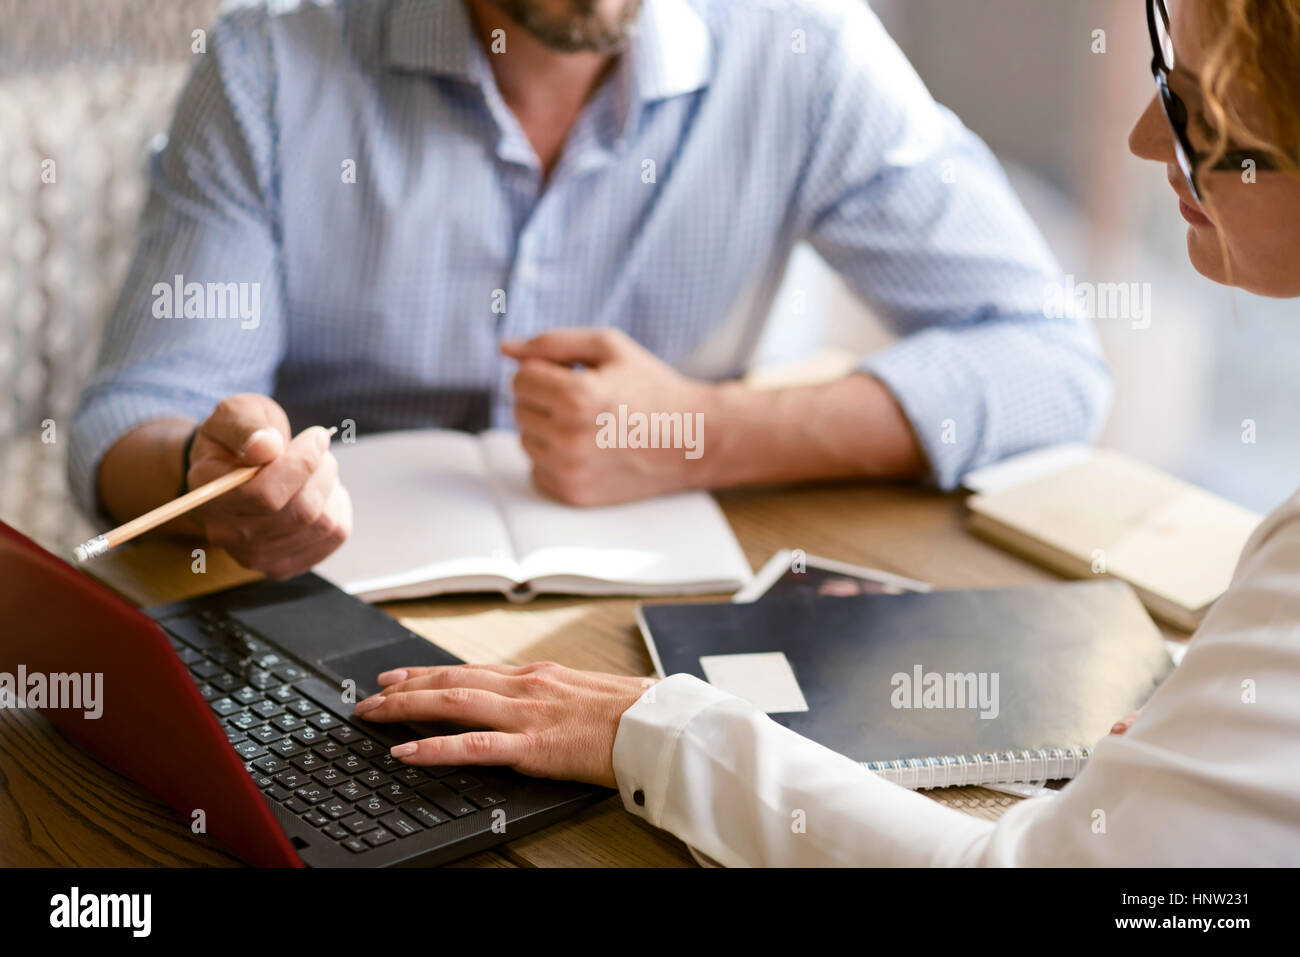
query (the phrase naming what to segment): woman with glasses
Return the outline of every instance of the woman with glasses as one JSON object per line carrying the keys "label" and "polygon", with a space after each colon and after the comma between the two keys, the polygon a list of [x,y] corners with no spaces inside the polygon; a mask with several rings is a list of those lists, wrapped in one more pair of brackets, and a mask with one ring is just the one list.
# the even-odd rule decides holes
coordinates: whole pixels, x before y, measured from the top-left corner
{"label": "woman with glasses", "polygon": [[[1242,554],[1233,585],[1208,615],[1181,664],[1127,729],[1100,742],[1083,774],[1056,796],[1022,801],[995,823],[968,816],[877,778],[853,762],[788,731],[753,707],[688,675],[674,675],[646,690],[647,680],[575,671],[552,665],[403,669],[380,676],[385,692],[358,705],[358,713],[377,721],[447,719],[489,730],[402,744],[392,753],[408,763],[430,765],[509,764],[528,774],[579,779],[619,788],[629,811],[671,831],[713,860],[728,865],[978,864],[982,865],[1300,864],[1300,501],[1300,494],[1262,523]],[[1131,147],[1138,156],[1165,164],[1188,229],[1189,257],[1204,276],[1269,296],[1300,295],[1300,0],[1147,0],[1157,95],[1132,132]]]}

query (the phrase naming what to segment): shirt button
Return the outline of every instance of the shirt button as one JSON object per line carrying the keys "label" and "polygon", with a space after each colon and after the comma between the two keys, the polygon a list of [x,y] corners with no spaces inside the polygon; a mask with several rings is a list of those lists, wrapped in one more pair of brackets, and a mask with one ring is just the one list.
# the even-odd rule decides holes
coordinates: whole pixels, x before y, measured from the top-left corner
{"label": "shirt button", "polygon": [[645,806],[645,795],[643,790],[637,789],[632,795],[634,803],[639,806]]}

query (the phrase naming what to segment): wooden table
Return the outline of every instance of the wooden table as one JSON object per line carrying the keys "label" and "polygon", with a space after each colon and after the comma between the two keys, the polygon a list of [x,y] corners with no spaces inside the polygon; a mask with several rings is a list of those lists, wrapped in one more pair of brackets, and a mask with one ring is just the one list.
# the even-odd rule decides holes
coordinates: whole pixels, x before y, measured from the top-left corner
{"label": "wooden table", "polygon": [[[0,866],[62,866],[232,865],[238,863],[212,840],[195,836],[169,808],[62,736],[38,713],[0,710]],[[719,500],[753,567],[758,568],[778,549],[789,548],[891,571],[949,588],[1028,584],[1055,577],[968,534],[960,497],[900,486],[837,485],[721,493]],[[645,675],[654,670],[633,623],[634,600],[541,598],[523,606],[477,595],[391,603],[384,610],[467,661],[519,663],[550,659],[573,667]],[[617,795],[564,822],[459,862],[461,866],[694,866],[683,843],[624,812]],[[103,558],[93,567],[97,576],[137,604],[153,605],[227,587],[254,578],[221,552],[209,551],[206,574],[194,574],[189,544],[145,539]],[[967,788],[927,792],[932,798],[982,817],[996,818],[1016,799],[987,789]]]}

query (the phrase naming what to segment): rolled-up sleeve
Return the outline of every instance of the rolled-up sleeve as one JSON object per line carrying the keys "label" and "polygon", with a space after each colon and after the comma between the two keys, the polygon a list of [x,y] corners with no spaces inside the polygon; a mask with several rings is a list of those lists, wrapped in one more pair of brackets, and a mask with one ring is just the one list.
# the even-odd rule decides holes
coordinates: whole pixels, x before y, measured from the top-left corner
{"label": "rolled-up sleeve", "polygon": [[863,359],[859,368],[881,379],[898,399],[931,463],[934,481],[946,489],[957,485],[966,471],[1018,452],[1058,442],[1091,440],[1100,430],[1110,403],[1111,379],[1094,329],[1070,302],[1056,309],[1049,289],[1063,287],[1060,270],[989,149],[950,112],[937,103],[867,6],[859,3],[827,45],[825,94],[813,117],[812,145],[799,194],[808,240],[902,339],[895,345]]}
{"label": "rolled-up sleeve", "polygon": [[184,88],[166,139],[156,145],[149,159],[150,188],[131,265],[119,297],[108,320],[97,363],[70,424],[69,479],[78,504],[90,515],[98,513],[97,472],[103,456],[126,432],[147,421],[173,417],[202,420],[225,395],[246,391],[270,394],[284,347],[276,185],[279,173],[275,147],[273,68],[264,14],[242,8],[215,24]]}

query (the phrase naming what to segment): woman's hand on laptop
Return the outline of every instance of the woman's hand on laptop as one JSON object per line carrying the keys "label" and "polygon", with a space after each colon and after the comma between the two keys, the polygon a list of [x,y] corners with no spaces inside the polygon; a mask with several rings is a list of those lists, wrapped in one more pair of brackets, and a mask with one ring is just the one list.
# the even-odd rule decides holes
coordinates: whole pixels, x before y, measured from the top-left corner
{"label": "woman's hand on laptop", "polygon": [[573,670],[553,663],[522,665],[473,665],[405,668],[383,673],[377,677],[384,690],[356,704],[356,714],[366,720],[382,722],[448,721],[479,729],[401,744],[390,749],[393,756],[408,764],[422,766],[506,765],[524,774],[616,787],[611,756],[620,718],[657,679]]}
{"label": "woman's hand on laptop", "polygon": [[344,543],[351,530],[352,508],[347,492],[339,482],[337,461],[329,450],[330,436],[326,430],[316,425],[291,438],[288,417],[278,404],[262,394],[239,394],[224,399],[197,431],[191,449],[187,486],[192,490],[240,466],[263,465],[263,470],[245,484],[213,500],[195,513],[209,543],[227,550],[242,565],[277,578],[288,578],[310,569]]}

